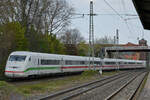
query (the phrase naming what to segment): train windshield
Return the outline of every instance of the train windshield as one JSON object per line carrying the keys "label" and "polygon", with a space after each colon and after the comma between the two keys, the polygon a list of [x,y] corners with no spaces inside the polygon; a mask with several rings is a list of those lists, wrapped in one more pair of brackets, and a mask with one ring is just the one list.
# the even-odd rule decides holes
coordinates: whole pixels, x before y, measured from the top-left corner
{"label": "train windshield", "polygon": [[26,58],[26,56],[16,55],[11,55],[9,59],[9,61],[13,61],[24,62]]}

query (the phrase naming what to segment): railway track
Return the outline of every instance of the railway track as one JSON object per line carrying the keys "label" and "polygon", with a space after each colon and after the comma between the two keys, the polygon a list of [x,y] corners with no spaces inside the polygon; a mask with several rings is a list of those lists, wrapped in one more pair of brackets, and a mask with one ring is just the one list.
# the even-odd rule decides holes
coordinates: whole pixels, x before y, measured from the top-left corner
{"label": "railway track", "polygon": [[[142,80],[143,80],[143,77],[147,74],[144,72],[133,72],[133,73],[127,76],[128,77],[121,78],[117,80],[111,81],[113,82],[108,83],[101,87],[99,87],[93,90],[80,95],[81,96],[78,96],[70,100],[132,100],[132,99],[135,95],[140,85]],[[136,100],[135,98],[134,100]]]}
{"label": "railway track", "polygon": [[136,94],[143,82],[146,77],[147,77],[148,73],[149,72],[145,72],[143,73],[138,76],[136,76],[130,80],[125,84],[115,91],[104,100],[116,100],[120,99],[127,100],[136,100],[137,99]]}
{"label": "railway track", "polygon": [[[136,71],[138,72],[131,72],[133,71],[129,72],[131,71],[127,72],[126,72],[111,76],[112,77],[105,78],[95,81],[88,83],[75,87],[61,91],[58,92],[50,95],[48,95],[44,97],[37,99],[40,100],[63,100],[76,99],[75,97],[79,97],[78,96],[92,90],[97,88],[105,86],[105,85],[117,80],[121,80],[121,79],[123,80],[134,75],[136,73],[136,75],[138,75],[142,72]],[[80,98],[76,98],[78,99]]]}

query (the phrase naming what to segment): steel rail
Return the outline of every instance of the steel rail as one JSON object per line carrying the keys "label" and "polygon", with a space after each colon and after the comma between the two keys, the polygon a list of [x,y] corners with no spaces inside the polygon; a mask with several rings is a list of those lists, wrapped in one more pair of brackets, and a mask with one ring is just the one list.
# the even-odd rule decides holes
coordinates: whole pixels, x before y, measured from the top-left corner
{"label": "steel rail", "polygon": [[140,83],[133,94],[128,100],[137,100],[133,98],[135,97],[135,96],[138,91],[143,83],[146,77],[148,76],[149,72],[147,72],[144,77],[141,81]]}
{"label": "steel rail", "polygon": [[[88,91],[95,88],[99,87],[113,81],[115,80],[114,79],[117,79],[124,77],[129,74],[132,74],[130,72],[126,73],[128,72],[124,72],[116,75],[115,75],[105,78],[95,81],[80,85],[80,86],[73,87],[65,90],[60,91],[50,95],[48,95],[37,100],[42,100],[51,99],[64,94],[67,93],[74,91],[78,89],[86,87],[94,84],[108,80],[108,82],[104,82],[103,84],[99,85],[93,86],[90,88],[83,90],[79,92],[65,97],[60,100],[66,100],[76,96],[80,94]],[[111,78],[115,78],[113,79]],[[109,80],[110,79],[112,80]]]}
{"label": "steel rail", "polygon": [[108,81],[99,85],[92,86],[91,88],[88,88],[79,92],[77,92],[68,96],[67,96],[61,99],[63,100],[67,100],[77,96],[81,94],[96,88],[99,87],[103,86],[113,81],[121,78],[125,77],[127,76],[121,76],[119,77],[118,77],[114,79]]}
{"label": "steel rail", "polygon": [[[132,82],[140,75],[144,73],[146,73],[144,72],[146,71],[142,72],[138,74],[125,84],[118,89],[106,98],[104,99],[106,100],[110,100],[122,90],[126,87]],[[130,98],[129,100],[131,100]]]}

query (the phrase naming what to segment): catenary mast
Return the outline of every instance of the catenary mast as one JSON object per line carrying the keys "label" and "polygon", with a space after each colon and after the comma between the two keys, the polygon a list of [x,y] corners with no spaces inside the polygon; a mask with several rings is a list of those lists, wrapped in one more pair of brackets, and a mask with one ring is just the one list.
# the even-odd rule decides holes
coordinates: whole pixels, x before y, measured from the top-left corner
{"label": "catenary mast", "polygon": [[92,63],[92,67],[93,65],[94,67],[94,55],[95,57],[94,48],[94,18],[93,18],[95,14],[93,12],[93,0],[90,0],[90,12],[89,16],[90,14],[89,19],[89,61],[91,62],[90,65],[89,63],[89,67],[91,67],[91,64]]}

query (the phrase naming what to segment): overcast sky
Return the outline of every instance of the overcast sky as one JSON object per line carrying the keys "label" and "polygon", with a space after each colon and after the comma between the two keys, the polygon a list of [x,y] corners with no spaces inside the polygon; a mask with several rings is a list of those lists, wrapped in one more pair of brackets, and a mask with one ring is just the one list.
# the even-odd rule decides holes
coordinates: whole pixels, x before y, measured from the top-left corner
{"label": "overcast sky", "polygon": [[[144,30],[143,29],[142,25],[138,17],[136,16],[128,16],[120,15],[124,18],[122,18],[117,15],[99,15],[94,17],[94,28],[95,38],[100,38],[106,36],[114,37],[116,28],[117,29],[119,29],[120,37],[120,38],[119,42],[123,44],[129,42],[136,43],[138,42],[137,38],[140,37],[140,40],[143,36],[143,32],[144,33],[144,37],[146,40],[150,40],[150,31]],[[119,14],[135,14],[137,15],[136,11],[133,5],[132,0],[106,0]],[[82,18],[73,19],[70,28],[78,28],[84,38],[88,41],[89,31],[89,16],[84,16],[86,17]],[[89,4],[90,0],[67,0],[71,6],[73,6],[75,10],[75,14],[76,13],[86,14],[89,13]],[[94,12],[97,14],[116,14],[104,1],[104,0],[93,0],[94,2]],[[127,20],[127,25],[123,19],[127,19],[128,18],[135,18],[137,19]],[[150,41],[148,41],[148,44],[150,44]],[[73,16],[76,17],[81,17],[79,16]]]}

